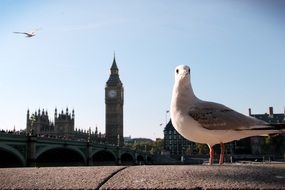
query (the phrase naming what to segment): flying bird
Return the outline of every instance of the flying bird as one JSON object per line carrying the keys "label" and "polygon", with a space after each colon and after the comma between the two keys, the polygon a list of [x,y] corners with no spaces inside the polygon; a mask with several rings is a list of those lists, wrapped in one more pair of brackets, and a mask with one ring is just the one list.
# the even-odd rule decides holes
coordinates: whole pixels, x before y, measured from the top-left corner
{"label": "flying bird", "polygon": [[220,165],[224,163],[224,144],[235,140],[239,140],[243,138],[254,136],[266,136],[270,134],[276,134],[284,132],[284,129],[279,128],[261,120],[241,114],[224,105],[213,102],[204,101],[195,96],[190,80],[190,67],[184,65],[176,66],[175,73],[175,81],[173,89],[170,110],[171,120],[174,127],[184,138],[194,142],[208,145],[210,158],[208,163],[212,166],[214,153],[213,148],[214,145],[219,144],[221,149],[219,161]]}
{"label": "flying bird", "polygon": [[26,35],[26,37],[30,38],[36,35],[36,31],[40,30],[38,29],[35,30],[31,32],[13,32],[16,34],[22,34]]}

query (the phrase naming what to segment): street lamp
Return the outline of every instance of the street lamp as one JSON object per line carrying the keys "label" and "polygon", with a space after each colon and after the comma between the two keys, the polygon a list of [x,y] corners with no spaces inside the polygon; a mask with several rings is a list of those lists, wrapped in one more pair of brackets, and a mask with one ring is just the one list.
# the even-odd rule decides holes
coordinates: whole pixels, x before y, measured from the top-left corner
{"label": "street lamp", "polygon": [[165,124],[166,125],[167,125],[168,117],[167,118],[169,111],[170,110],[166,110],[166,114],[165,119],[166,117]]}
{"label": "street lamp", "polygon": [[118,133],[117,138],[117,145],[119,148],[120,144],[120,135]]}

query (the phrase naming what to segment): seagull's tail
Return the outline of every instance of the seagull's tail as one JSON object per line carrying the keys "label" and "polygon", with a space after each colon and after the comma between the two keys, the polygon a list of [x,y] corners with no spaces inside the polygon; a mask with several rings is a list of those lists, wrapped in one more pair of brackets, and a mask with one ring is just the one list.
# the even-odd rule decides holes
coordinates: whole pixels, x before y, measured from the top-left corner
{"label": "seagull's tail", "polygon": [[278,132],[278,131],[282,132],[283,130],[285,133],[285,123],[270,124],[268,123],[269,124],[258,125],[255,127],[249,129],[252,130],[274,130]]}
{"label": "seagull's tail", "polygon": [[269,126],[273,127],[273,128],[281,133],[285,133],[285,123],[281,123],[277,124],[269,124]]}
{"label": "seagull's tail", "polygon": [[251,128],[250,130],[258,131],[262,131],[264,134],[259,135],[262,136],[277,136],[277,135],[285,133],[285,123],[279,123],[277,124],[267,124],[260,126],[256,128]]}

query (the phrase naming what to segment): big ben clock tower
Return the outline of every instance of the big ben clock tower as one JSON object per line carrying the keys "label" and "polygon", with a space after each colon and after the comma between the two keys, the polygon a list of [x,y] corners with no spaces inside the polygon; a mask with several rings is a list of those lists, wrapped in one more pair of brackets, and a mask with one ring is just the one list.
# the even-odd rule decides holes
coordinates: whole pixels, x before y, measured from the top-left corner
{"label": "big ben clock tower", "polygon": [[116,63],[115,56],[110,70],[111,71],[110,76],[107,82],[106,81],[105,94],[106,116],[105,120],[106,122],[105,133],[106,131],[106,141],[110,144],[112,144],[122,146],[124,142],[123,135],[123,111],[124,95],[124,91],[122,82],[120,80],[118,71],[119,71]]}

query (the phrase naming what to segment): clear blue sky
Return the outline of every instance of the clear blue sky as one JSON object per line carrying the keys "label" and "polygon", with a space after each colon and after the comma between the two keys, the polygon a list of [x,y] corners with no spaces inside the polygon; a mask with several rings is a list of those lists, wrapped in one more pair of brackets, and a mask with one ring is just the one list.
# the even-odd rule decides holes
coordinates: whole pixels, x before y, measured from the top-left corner
{"label": "clear blue sky", "polygon": [[[0,6],[0,129],[24,129],[26,124],[26,112],[28,108],[32,112],[38,109],[47,109],[52,120],[55,107],[60,110],[68,107],[75,110],[75,127],[85,129],[98,127],[101,132],[105,133],[105,113],[104,90],[115,51],[121,79],[125,89],[124,120],[124,136],[156,138],[163,137],[163,125],[170,116],[165,113],[169,108],[174,77],[174,69],[177,65],[186,64],[190,66],[192,71],[192,83],[196,95],[202,99],[222,103],[244,114],[248,114],[248,108],[251,107],[253,113],[266,113],[269,106],[274,106],[274,112],[284,112],[285,42],[284,1],[208,0],[204,1],[136,0],[125,1],[111,0],[102,1],[90,0],[65,0],[19,1],[1,0]],[[40,28],[35,38],[26,38],[20,34],[14,34],[15,31],[29,31]]]}

